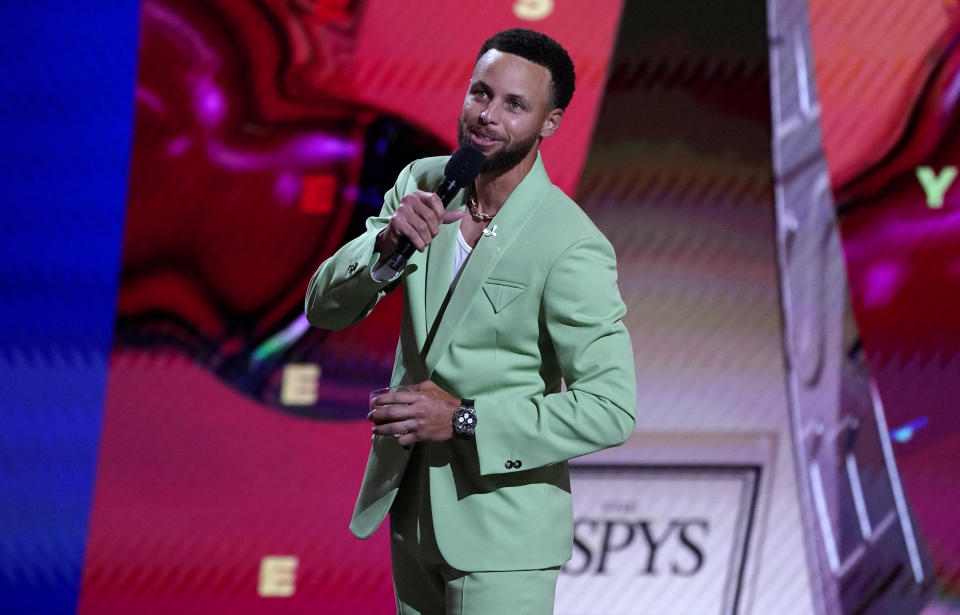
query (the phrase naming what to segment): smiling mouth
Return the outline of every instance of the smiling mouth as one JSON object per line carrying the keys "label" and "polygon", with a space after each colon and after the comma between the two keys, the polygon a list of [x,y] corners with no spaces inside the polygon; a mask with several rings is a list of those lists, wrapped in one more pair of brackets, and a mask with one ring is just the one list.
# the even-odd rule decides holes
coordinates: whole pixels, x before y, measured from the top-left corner
{"label": "smiling mouth", "polygon": [[470,133],[471,141],[476,145],[483,147],[491,146],[496,144],[496,143],[500,142],[500,139],[493,137],[481,134],[471,130]]}

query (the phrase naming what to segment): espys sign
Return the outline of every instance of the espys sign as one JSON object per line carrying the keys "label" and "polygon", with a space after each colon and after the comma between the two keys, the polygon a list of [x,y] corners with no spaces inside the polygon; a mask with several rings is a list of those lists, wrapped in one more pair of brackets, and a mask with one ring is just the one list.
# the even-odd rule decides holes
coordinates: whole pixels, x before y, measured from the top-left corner
{"label": "espys sign", "polygon": [[742,606],[742,586],[752,527],[755,520],[761,469],[756,465],[641,465],[571,465],[575,514],[573,556],[562,569],[556,600],[558,614],[596,615],[735,615]]}

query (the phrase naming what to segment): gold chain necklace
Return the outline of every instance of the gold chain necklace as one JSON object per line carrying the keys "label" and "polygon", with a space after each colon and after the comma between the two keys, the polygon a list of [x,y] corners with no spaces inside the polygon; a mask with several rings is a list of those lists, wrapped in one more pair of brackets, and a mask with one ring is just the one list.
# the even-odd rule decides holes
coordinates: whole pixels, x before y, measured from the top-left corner
{"label": "gold chain necklace", "polygon": [[468,204],[471,215],[477,222],[488,222],[494,218],[495,214],[485,214],[480,211],[476,198],[475,190],[471,188]]}

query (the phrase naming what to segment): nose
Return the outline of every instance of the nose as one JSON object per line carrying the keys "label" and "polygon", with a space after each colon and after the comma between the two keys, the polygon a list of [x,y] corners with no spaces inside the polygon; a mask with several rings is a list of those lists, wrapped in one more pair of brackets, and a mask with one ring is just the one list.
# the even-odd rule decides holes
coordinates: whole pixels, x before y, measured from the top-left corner
{"label": "nose", "polygon": [[489,105],[480,112],[479,119],[481,124],[487,124],[496,123],[496,118],[492,110],[493,105]]}

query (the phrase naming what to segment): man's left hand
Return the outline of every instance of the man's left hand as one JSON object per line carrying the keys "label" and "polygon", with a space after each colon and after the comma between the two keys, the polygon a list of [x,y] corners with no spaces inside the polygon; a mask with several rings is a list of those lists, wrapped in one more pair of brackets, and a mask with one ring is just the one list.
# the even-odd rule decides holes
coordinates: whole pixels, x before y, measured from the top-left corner
{"label": "man's left hand", "polygon": [[373,401],[374,410],[369,413],[367,418],[376,425],[371,429],[374,435],[395,437],[400,445],[406,446],[423,441],[442,441],[450,439],[453,434],[452,424],[453,416],[460,404],[460,400],[445,391],[431,381],[427,380],[400,391],[387,393],[376,397]]}

